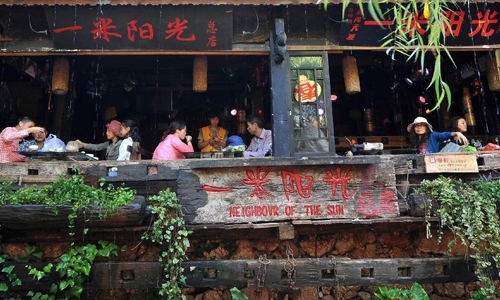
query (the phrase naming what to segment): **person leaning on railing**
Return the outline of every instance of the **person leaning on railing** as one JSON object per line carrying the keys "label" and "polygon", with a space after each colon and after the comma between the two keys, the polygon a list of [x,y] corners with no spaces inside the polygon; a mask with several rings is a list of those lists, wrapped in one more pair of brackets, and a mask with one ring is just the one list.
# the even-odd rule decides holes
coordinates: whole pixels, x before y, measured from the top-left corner
{"label": "person leaning on railing", "polygon": [[252,115],[247,118],[247,130],[253,137],[247,150],[243,152],[244,157],[263,157],[267,155],[271,152],[272,142],[272,131],[264,129],[264,122],[263,118],[259,115]]}
{"label": "person leaning on railing", "polygon": [[121,135],[121,130],[122,126],[119,121],[114,120],[106,125],[107,129],[106,134],[108,141],[98,144],[85,143],[79,140],[76,140],[78,147],[88,151],[100,151],[106,149],[106,153],[105,160],[117,160],[119,156],[119,150],[122,142]]}
{"label": "person leaning on railing", "polygon": [[22,139],[30,134],[35,134],[44,131],[45,129],[41,127],[35,127],[35,123],[31,118],[27,117],[20,117],[15,127],[8,127],[3,130],[0,134],[0,163],[18,162],[23,161],[27,158],[26,157],[15,152],[19,150],[19,144]]}
{"label": "person leaning on railing", "polygon": [[[160,143],[155,150],[153,156],[152,160],[166,160],[183,159],[187,157],[182,153],[190,152],[194,152],[192,144],[192,136],[187,135],[187,131],[186,122],[179,120],[172,120],[167,131],[164,134]],[[187,144],[181,140],[186,140]]]}
{"label": "person leaning on railing", "polygon": [[460,132],[433,132],[432,125],[428,123],[427,119],[422,117],[416,117],[414,122],[408,125],[407,129],[410,134],[410,138],[411,142],[416,148],[418,154],[425,154],[436,153],[440,151],[439,143],[454,137],[461,143],[467,146],[468,142],[466,137]]}

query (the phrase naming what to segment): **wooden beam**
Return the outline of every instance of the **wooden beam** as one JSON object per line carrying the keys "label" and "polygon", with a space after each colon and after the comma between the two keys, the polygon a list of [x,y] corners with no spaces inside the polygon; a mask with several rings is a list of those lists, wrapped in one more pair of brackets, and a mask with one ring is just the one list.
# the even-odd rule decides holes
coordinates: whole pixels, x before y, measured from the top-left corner
{"label": "wooden beam", "polygon": [[[476,280],[474,273],[474,260],[467,257],[446,257],[442,258],[405,258],[383,259],[309,258],[294,259],[293,263],[296,280],[294,287],[345,286],[368,286],[421,283],[468,282]],[[228,260],[188,261],[183,264],[185,271],[187,285],[195,288],[228,286],[245,287],[256,287],[258,273],[265,267],[266,273],[265,278],[260,278],[264,288],[277,287],[288,287],[289,282],[284,269],[285,259],[271,259],[269,264],[265,266],[256,260]],[[137,289],[158,288],[162,281],[162,269],[159,262],[129,262],[109,261],[111,262],[93,263],[90,282],[85,288],[96,289]],[[57,273],[53,272],[41,282],[34,281],[33,276],[28,274],[27,264],[38,269],[44,268],[45,263],[16,263],[13,271],[21,280],[23,284],[18,287],[12,288],[12,291],[27,290],[47,290],[53,282],[57,282]],[[494,278],[498,278],[497,272],[492,272]],[[13,264],[0,264],[1,268]]]}

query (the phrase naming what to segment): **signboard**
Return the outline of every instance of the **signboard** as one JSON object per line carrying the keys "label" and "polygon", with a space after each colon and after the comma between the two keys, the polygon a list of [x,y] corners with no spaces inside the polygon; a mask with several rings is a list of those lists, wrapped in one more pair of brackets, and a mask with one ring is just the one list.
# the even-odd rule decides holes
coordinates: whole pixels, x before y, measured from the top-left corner
{"label": "signboard", "polygon": [[[487,3],[487,8],[483,2],[470,5],[470,13],[468,7],[457,3],[449,6],[453,11],[448,11],[446,15],[448,19],[448,24],[445,24],[446,46],[462,46],[500,44],[500,24],[499,19],[500,5],[495,3]],[[365,16],[363,17],[360,9],[357,5],[351,4],[346,11],[347,22],[341,24],[339,44],[349,46],[379,46],[383,43],[384,37],[390,33],[393,24],[391,11],[392,6],[386,5],[381,5],[382,11],[389,11],[385,21],[382,21],[383,28],[370,16],[366,3],[364,7]],[[423,10],[411,22],[408,27],[416,29],[416,32],[426,38],[425,32],[425,28],[428,22],[423,15]]]}
{"label": "signboard", "polygon": [[[192,170],[191,179],[179,177],[178,195],[183,208],[187,210],[186,219],[193,224],[265,222],[283,220],[351,218],[375,218],[400,216],[395,185],[394,167],[381,164],[368,164],[366,165],[351,165],[264,167],[197,169]],[[388,171],[387,167],[394,171]]]}
{"label": "signboard", "polygon": [[232,10],[223,6],[142,6],[59,6],[47,7],[45,11],[54,41],[54,48],[59,49],[126,50],[188,50],[197,51],[232,50]]}
{"label": "signboard", "polygon": [[427,173],[478,173],[478,169],[477,158],[475,154],[463,153],[465,154],[441,154],[425,155],[425,167]]}

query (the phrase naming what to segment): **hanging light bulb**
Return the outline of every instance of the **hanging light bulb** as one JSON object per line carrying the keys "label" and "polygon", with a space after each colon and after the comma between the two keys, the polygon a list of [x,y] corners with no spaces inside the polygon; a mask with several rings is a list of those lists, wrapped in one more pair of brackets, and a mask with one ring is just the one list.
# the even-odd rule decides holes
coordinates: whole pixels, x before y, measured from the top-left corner
{"label": "hanging light bulb", "polygon": [[52,92],[57,95],[63,95],[68,92],[69,78],[69,61],[65,58],[58,58],[54,60],[53,68],[52,85]]}
{"label": "hanging light bulb", "polygon": [[195,56],[194,60],[193,69],[193,91],[196,92],[206,92],[207,90],[207,57],[203,55],[199,56]]}

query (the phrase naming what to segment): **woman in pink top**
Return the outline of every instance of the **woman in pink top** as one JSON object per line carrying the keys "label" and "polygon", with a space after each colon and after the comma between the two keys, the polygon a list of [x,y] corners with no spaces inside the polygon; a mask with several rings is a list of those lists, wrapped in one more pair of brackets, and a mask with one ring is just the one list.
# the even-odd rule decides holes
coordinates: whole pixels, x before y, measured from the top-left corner
{"label": "woman in pink top", "polygon": [[[184,159],[185,157],[181,152],[194,152],[192,144],[192,137],[187,135],[186,126],[186,122],[179,120],[172,120],[169,126],[168,131],[164,133],[162,140],[155,150],[153,156],[153,160],[163,160]],[[187,145],[181,141],[185,139],[187,140]]]}

